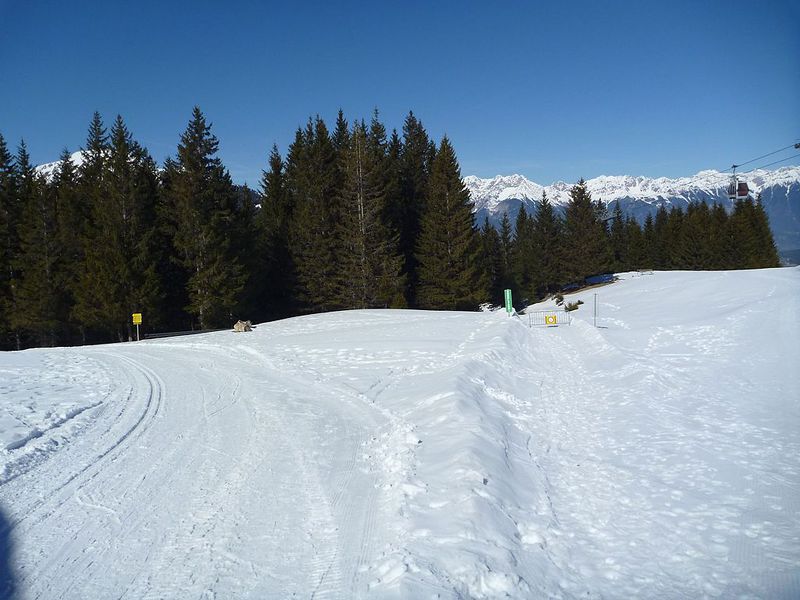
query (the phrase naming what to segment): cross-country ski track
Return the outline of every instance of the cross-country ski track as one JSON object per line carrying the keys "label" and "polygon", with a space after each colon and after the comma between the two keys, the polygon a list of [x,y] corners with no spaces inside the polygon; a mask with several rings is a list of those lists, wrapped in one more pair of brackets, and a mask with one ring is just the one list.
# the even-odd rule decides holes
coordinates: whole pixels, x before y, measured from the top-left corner
{"label": "cross-country ski track", "polygon": [[[124,344],[0,354],[0,519],[10,572],[0,594],[19,599],[137,598],[793,598],[800,594],[800,269],[743,272],[623,274],[618,283],[571,296],[585,300],[571,326],[528,328],[526,317],[508,317],[504,312],[346,311],[261,324],[251,333],[226,332]],[[598,293],[602,327],[592,327],[591,302]]]}

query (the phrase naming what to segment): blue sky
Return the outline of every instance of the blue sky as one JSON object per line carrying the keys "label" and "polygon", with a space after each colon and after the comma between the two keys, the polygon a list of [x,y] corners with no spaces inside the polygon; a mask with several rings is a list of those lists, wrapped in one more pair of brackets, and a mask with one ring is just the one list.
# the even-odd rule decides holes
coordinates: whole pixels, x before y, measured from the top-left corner
{"label": "blue sky", "polygon": [[316,113],[332,124],[339,106],[349,118],[368,117],[376,106],[388,128],[401,128],[406,113],[412,109],[437,141],[445,132],[453,141],[465,175],[522,174],[542,184],[612,174],[682,177],[706,168],[722,168],[800,141],[800,4],[793,2],[433,2],[133,2],[27,2],[0,0],[0,132],[13,149],[23,136],[36,163],[54,161],[65,146],[74,151],[83,144],[93,110],[99,110],[108,125],[119,112],[135,136],[160,161],[173,153],[195,103],[204,111],[220,141],[220,154],[235,181],[257,185],[273,142],[285,153],[296,128]]}

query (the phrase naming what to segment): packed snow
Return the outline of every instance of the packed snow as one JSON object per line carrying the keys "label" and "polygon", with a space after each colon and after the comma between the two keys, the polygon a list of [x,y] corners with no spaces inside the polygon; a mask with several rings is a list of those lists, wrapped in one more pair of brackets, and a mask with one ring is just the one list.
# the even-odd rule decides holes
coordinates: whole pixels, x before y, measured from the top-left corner
{"label": "packed snow", "polygon": [[[529,327],[530,314],[399,311],[352,311],[308,316],[259,325],[252,333],[226,332],[113,345],[0,353],[0,577],[18,598],[687,598],[798,598],[800,594],[800,268],[736,272],[622,273],[618,282],[568,296],[584,301],[569,326]],[[527,312],[556,310],[546,302]],[[595,293],[599,317],[594,327]]]}

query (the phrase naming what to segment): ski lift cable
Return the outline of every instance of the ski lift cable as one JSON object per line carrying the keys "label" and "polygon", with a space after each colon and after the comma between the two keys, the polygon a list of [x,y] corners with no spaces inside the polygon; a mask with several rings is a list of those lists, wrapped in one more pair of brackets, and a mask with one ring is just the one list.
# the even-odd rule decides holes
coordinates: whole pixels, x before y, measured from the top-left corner
{"label": "ski lift cable", "polygon": [[748,171],[741,173],[742,174],[751,173],[757,170],[761,169],[789,160],[800,157],[800,153],[790,156],[784,158],[774,161],[762,166],[754,168]]}
{"label": "ski lift cable", "polygon": [[[694,182],[721,176],[727,171],[731,170],[732,166],[728,168],[719,169],[714,172],[696,176],[685,183],[680,184],[682,188],[687,187]],[[800,143],[794,143],[785,147],[733,166],[737,168],[751,163],[786,150],[791,148],[800,149]],[[794,155],[762,166],[757,168],[763,168],[794,158],[799,155]],[[758,169],[752,169],[744,173],[750,173]]]}
{"label": "ski lift cable", "polygon": [[800,145],[798,144],[791,144],[785,147],[763,155],[745,162],[733,165],[734,168],[738,168],[740,167],[773,155],[791,148],[798,148]]}

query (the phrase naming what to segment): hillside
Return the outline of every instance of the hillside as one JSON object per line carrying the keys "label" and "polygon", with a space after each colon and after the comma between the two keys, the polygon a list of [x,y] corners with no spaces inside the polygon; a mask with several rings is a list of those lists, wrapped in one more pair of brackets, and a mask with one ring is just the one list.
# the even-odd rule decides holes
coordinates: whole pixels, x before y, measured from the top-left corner
{"label": "hillside", "polygon": [[[740,272],[623,274],[619,283],[574,295],[586,302],[569,326],[529,329],[526,315],[405,311],[354,311],[316,315],[263,324],[250,334],[228,332],[125,344],[0,354],[0,543],[10,547],[0,568],[22,597],[417,598],[797,597],[800,590],[800,379],[794,366],[800,362],[800,268]],[[600,328],[591,327],[591,301],[599,296]]]}

